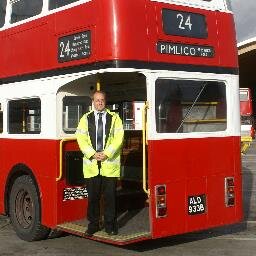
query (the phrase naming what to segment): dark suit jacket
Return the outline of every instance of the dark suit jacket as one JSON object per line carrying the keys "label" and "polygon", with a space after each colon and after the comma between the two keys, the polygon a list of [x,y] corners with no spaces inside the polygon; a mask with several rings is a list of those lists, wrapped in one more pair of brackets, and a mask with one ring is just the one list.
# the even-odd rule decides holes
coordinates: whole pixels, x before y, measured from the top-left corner
{"label": "dark suit jacket", "polygon": [[[89,134],[92,144],[93,147],[96,152],[96,132],[95,117],[94,112],[92,112],[87,116],[88,120],[88,128]],[[106,114],[105,136],[105,141],[104,145],[106,145],[108,139],[111,126],[112,118],[112,117],[107,111]]]}

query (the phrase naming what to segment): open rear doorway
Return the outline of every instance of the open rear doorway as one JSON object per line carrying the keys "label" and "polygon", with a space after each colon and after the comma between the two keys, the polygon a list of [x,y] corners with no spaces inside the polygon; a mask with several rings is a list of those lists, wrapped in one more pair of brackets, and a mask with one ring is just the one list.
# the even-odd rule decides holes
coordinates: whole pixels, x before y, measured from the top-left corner
{"label": "open rear doorway", "polygon": [[[149,216],[148,197],[143,188],[143,168],[142,133],[143,121],[142,116],[143,112],[143,108],[147,98],[146,87],[146,78],[143,74],[136,72],[112,72],[110,73],[103,73],[82,78],[80,84],[77,80],[74,86],[79,87],[76,91],[81,93],[88,90],[82,88],[89,86],[91,91],[95,90],[97,82],[100,86],[100,89],[106,92],[107,98],[107,108],[118,113],[123,121],[125,132],[121,160],[121,177],[118,182],[117,191],[117,201],[118,223],[119,232],[117,236],[108,236],[103,230],[94,234],[93,239],[120,244],[125,244],[137,240],[146,239],[150,237],[150,225]],[[83,235],[87,226],[87,219],[81,219],[73,222],[66,223],[59,225],[59,228],[76,234]],[[72,83],[68,88],[72,88]],[[85,95],[78,94],[80,97]]]}

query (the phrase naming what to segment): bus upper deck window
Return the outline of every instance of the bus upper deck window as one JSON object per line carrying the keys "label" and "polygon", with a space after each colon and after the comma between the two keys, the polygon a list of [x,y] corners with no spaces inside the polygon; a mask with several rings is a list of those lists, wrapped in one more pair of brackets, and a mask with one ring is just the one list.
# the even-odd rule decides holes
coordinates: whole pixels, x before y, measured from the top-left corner
{"label": "bus upper deck window", "polygon": [[43,4],[43,0],[32,0],[34,1],[28,0],[12,0],[11,2],[12,6],[11,21],[11,23],[15,23],[23,20],[37,15],[41,13]]}
{"label": "bus upper deck window", "polygon": [[58,8],[72,3],[75,2],[80,1],[78,0],[49,0],[49,8],[50,10]]}
{"label": "bus upper deck window", "polygon": [[226,130],[227,125],[226,110],[226,90],[224,82],[212,81],[175,80],[169,79],[158,79],[156,82],[156,97],[155,101],[156,129],[158,133],[180,133],[203,132],[209,132],[222,131]]}
{"label": "bus upper deck window", "polygon": [[5,23],[6,6],[6,4],[7,0],[0,0],[0,27],[3,27]]}
{"label": "bus upper deck window", "polygon": [[8,132],[11,134],[39,134],[41,131],[41,102],[39,98],[30,98],[32,99],[27,99],[13,100],[9,101],[8,108]]}

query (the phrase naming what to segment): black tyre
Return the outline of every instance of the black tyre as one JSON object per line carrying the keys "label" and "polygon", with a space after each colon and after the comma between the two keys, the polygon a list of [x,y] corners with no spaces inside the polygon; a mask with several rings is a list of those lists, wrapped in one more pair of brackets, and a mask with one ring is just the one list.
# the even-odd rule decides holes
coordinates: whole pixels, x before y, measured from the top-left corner
{"label": "black tyre", "polygon": [[52,229],[49,234],[48,238],[51,239],[58,238],[64,236],[66,233],[64,231],[55,229]]}
{"label": "black tyre", "polygon": [[36,187],[31,177],[27,175],[17,177],[11,189],[10,195],[9,206],[9,211],[11,222],[15,231],[20,238],[26,241],[33,241],[45,239],[51,230],[41,225],[41,214],[40,205],[39,201],[40,199],[37,192]]}

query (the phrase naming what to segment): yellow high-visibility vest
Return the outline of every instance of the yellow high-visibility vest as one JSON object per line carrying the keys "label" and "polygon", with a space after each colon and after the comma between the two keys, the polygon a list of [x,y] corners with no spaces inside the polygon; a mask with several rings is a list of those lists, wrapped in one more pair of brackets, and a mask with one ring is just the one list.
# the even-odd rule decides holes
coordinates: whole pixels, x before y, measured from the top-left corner
{"label": "yellow high-visibility vest", "polygon": [[106,109],[107,114],[110,114],[112,118],[108,136],[105,145],[103,152],[108,158],[101,163],[101,167],[100,172],[98,168],[97,161],[91,157],[97,152],[93,147],[89,132],[88,125],[88,116],[94,111],[91,111],[83,115],[79,123],[76,131],[76,135],[77,141],[81,151],[84,155],[83,160],[83,172],[85,178],[90,178],[98,175],[99,174],[103,176],[110,177],[120,177],[120,157],[124,135],[124,131],[122,121],[117,113],[110,111]]}

